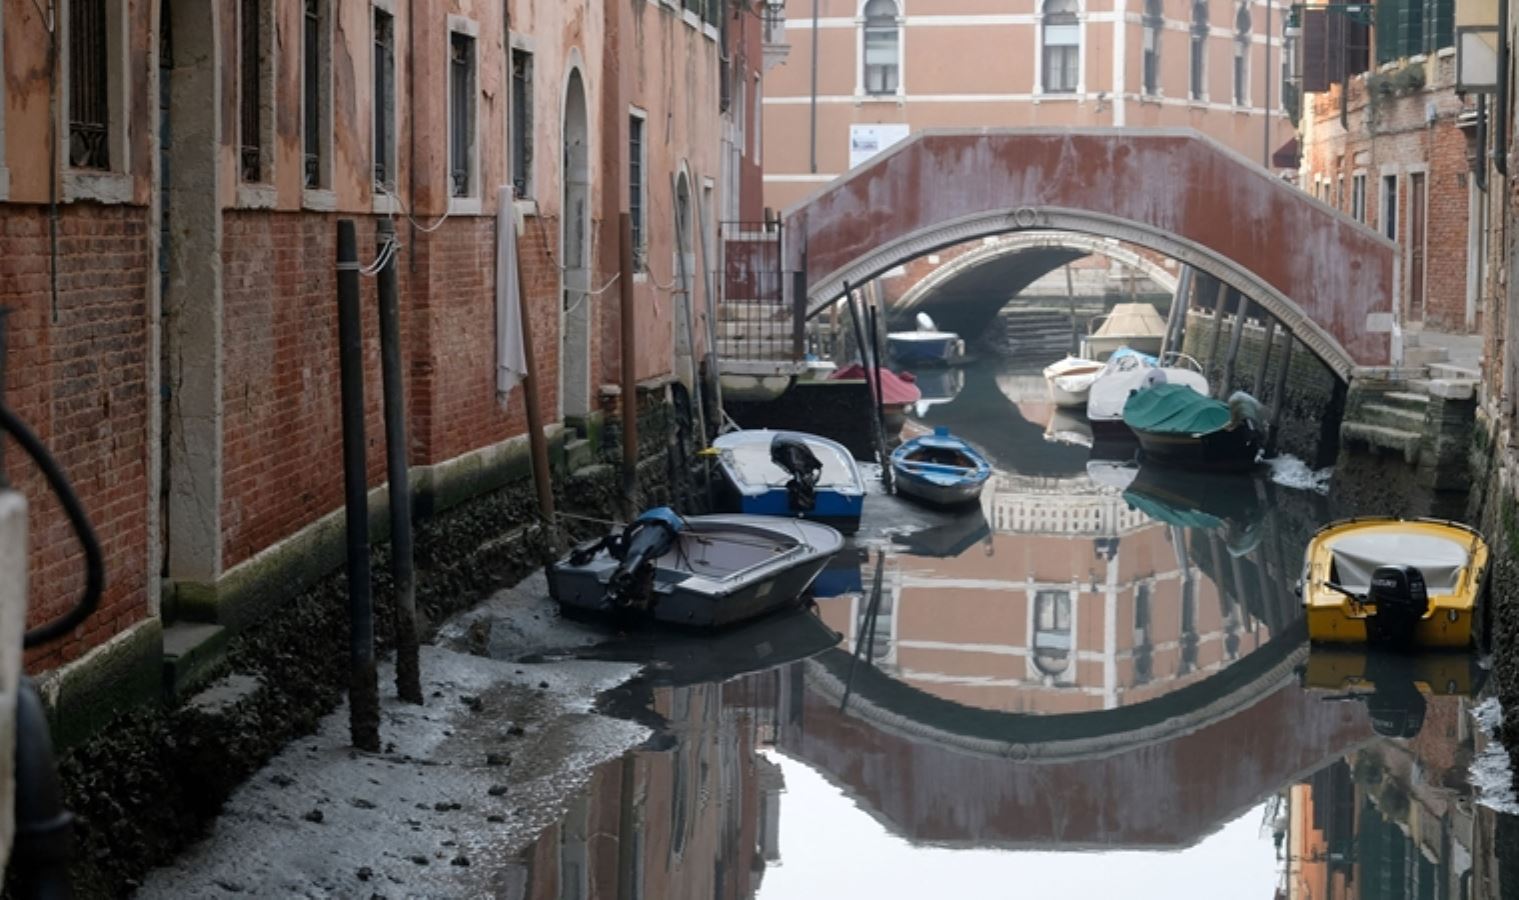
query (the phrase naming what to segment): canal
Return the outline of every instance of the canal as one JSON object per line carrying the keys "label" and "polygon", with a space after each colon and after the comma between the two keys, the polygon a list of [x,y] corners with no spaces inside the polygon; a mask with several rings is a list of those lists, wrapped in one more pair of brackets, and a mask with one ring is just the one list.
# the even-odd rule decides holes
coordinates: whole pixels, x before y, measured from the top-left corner
{"label": "canal", "polygon": [[923,376],[924,399],[907,428],[946,426],[986,449],[998,468],[978,510],[955,516],[928,513],[884,494],[868,498],[863,530],[818,581],[816,606],[712,638],[654,633],[624,636],[589,655],[646,662],[644,675],[604,699],[605,711],[649,723],[656,735],[644,746],[596,770],[586,790],[525,854],[500,893],[519,898],[637,898],[998,897],[1055,894],[1071,897],[1493,898],[1519,895],[1519,853],[1503,755],[1488,740],[1497,710],[1484,696],[1486,669],[1474,655],[1399,657],[1308,649],[1294,588],[1307,536],[1331,516],[1329,496],[1290,464],[1244,476],[1206,476],[1133,464],[1133,446],[1092,446],[1080,417],[1055,417],[1038,368],[991,360]]}

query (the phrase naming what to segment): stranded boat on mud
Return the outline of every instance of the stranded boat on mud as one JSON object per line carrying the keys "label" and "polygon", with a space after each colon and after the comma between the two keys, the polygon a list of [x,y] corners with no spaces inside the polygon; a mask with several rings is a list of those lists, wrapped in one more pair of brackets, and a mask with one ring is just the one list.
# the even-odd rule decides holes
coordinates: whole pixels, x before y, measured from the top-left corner
{"label": "stranded boat on mud", "polygon": [[1479,532],[1461,523],[1429,519],[1363,518],[1331,523],[1314,534],[1306,549],[1301,586],[1310,639],[1318,642],[1373,643],[1405,647],[1465,647],[1471,642],[1473,618],[1488,562],[1489,551]]}
{"label": "stranded boat on mud", "polygon": [[1266,427],[1259,403],[1245,391],[1234,392],[1227,403],[1213,399],[1185,384],[1161,383],[1138,391],[1130,396],[1123,409],[1123,421],[1137,437],[1146,459],[1165,464],[1218,471],[1247,469],[1255,464],[1265,442]]}
{"label": "stranded boat on mud", "polygon": [[712,449],[717,455],[724,480],[720,501],[724,510],[754,515],[795,516],[823,522],[846,533],[853,533],[859,526],[865,492],[863,477],[849,450],[836,442],[816,435],[788,431],[744,430],[721,435],[713,441]]}
{"label": "stranded boat on mud", "polygon": [[902,444],[891,456],[891,464],[898,493],[933,505],[952,506],[973,502],[978,498],[991,473],[991,465],[982,454],[966,442],[951,435],[946,428],[940,427],[931,434],[916,437]]}
{"label": "stranded boat on mud", "polygon": [[581,545],[560,561],[548,566],[550,596],[568,611],[641,615],[669,624],[702,627],[718,627],[735,624],[796,603],[844,542],[842,536],[831,527],[811,522],[744,515],[714,515],[681,517],[666,507],[647,510],[621,531]]}

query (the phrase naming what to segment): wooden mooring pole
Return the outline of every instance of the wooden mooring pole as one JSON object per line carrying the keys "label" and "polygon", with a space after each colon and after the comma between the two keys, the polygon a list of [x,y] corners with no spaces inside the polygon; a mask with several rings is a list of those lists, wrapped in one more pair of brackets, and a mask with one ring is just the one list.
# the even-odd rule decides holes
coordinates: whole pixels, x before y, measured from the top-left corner
{"label": "wooden mooring pole", "polygon": [[1216,395],[1220,400],[1229,396],[1234,375],[1237,357],[1242,340],[1249,300],[1247,296],[1240,292],[1233,325],[1223,371],[1217,387]]}

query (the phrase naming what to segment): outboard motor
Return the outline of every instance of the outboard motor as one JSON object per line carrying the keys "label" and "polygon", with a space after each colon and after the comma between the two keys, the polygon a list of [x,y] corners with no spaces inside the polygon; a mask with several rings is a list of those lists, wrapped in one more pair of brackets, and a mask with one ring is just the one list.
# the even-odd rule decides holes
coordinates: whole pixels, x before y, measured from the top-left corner
{"label": "outboard motor", "polygon": [[673,547],[679,533],[685,526],[679,515],[667,507],[648,509],[626,527],[620,538],[609,548],[609,552],[620,562],[609,579],[606,599],[613,608],[647,608],[652,598],[655,561]]}
{"label": "outboard motor", "polygon": [[1375,613],[1366,620],[1369,642],[1404,646],[1411,644],[1418,624],[1428,610],[1428,599],[1425,581],[1421,570],[1412,566],[1381,566],[1374,571],[1366,601],[1375,606]]}
{"label": "outboard motor", "polygon": [[814,509],[816,500],[816,484],[823,466],[804,441],[798,438],[784,434],[778,434],[773,438],[771,446],[771,460],[792,476],[786,485],[790,508],[796,512],[807,512]]}

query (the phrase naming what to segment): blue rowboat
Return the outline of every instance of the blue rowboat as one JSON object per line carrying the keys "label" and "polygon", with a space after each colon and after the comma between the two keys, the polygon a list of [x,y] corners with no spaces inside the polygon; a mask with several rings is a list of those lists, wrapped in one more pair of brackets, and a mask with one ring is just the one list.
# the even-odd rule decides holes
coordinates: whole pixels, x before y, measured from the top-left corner
{"label": "blue rowboat", "polygon": [[919,436],[904,443],[892,454],[891,463],[898,493],[933,505],[952,506],[976,501],[991,473],[991,465],[982,454],[966,442],[950,434],[947,428],[939,427],[930,435]]}
{"label": "blue rowboat", "polygon": [[799,517],[822,522],[842,532],[853,533],[858,529],[865,493],[864,480],[852,455],[842,444],[816,435],[790,431],[742,430],[718,436],[711,450],[717,456],[724,480],[719,502],[723,511],[757,515]]}

